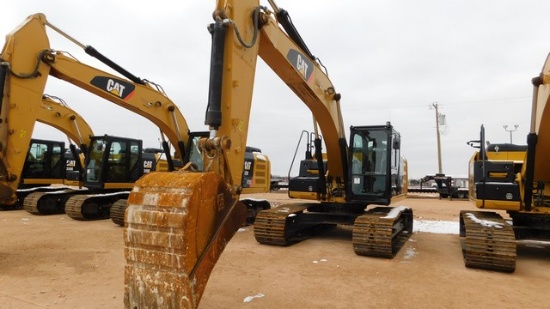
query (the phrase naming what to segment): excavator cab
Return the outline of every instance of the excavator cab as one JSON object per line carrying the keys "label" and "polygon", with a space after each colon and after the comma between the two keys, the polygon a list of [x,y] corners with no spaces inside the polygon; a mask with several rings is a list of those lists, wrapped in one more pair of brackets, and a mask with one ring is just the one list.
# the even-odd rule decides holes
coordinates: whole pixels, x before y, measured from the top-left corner
{"label": "excavator cab", "polygon": [[65,150],[64,146],[64,142],[36,139],[32,139],[29,148],[25,162],[19,187],[20,189],[52,184],[53,183],[62,184],[66,174],[66,160],[64,154]]}
{"label": "excavator cab", "polygon": [[141,140],[132,139],[105,135],[93,137],[89,149],[89,154],[86,159],[85,178],[85,186],[91,189],[117,189],[126,188],[130,189],[135,181],[143,175],[144,167],[142,149],[143,149]]}
{"label": "excavator cab", "polygon": [[383,126],[363,126],[351,127],[350,132],[351,133],[349,158],[350,166],[349,171],[347,196],[350,202],[367,202],[373,204],[388,205],[391,201],[392,196],[402,194],[405,179],[404,170],[404,163],[400,153],[400,137],[399,133],[395,131],[391,125],[388,124]]}
{"label": "excavator cab", "polygon": [[[370,126],[351,126],[350,131],[350,145],[346,164],[348,165],[346,185],[346,192],[347,202],[360,205],[376,204],[381,205],[390,205],[392,197],[406,193],[406,166],[400,152],[400,134],[388,122],[386,125]],[[330,170],[331,163],[326,159],[326,154],[312,155],[311,148],[315,148],[316,153],[320,145],[320,138],[317,146],[313,146],[311,140],[307,141],[308,147],[305,159],[300,162],[299,176],[290,178],[289,185],[289,196],[293,198],[312,199],[317,198],[324,193],[326,185],[323,180],[324,172]],[[317,157],[323,158],[320,165]]]}

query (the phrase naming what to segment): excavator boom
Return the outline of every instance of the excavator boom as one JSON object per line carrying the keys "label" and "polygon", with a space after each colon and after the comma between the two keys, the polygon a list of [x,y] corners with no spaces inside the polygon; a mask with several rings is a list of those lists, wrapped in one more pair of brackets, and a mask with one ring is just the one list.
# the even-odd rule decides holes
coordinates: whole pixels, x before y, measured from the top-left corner
{"label": "excavator boom", "polygon": [[[36,121],[48,125],[61,131],[73,142],[69,147],[72,158],[71,163],[65,162],[65,169],[70,168],[75,174],[74,179],[69,180],[68,175],[63,179],[56,179],[56,182],[79,186],[82,185],[80,176],[83,172],[84,160],[84,155],[94,133],[91,127],[82,116],[70,108],[61,98],[48,95],[44,95],[36,114]],[[22,182],[26,184],[32,182],[35,184],[45,184],[49,179],[33,180],[23,176]],[[58,142],[45,140],[40,142],[45,145]],[[18,191],[18,200],[22,201],[22,192]],[[25,165],[30,164],[26,160]],[[30,193],[26,190],[25,194]],[[48,163],[53,165],[53,162]],[[66,166],[70,164],[73,166]]]}
{"label": "excavator boom", "polygon": [[57,97],[58,101],[54,100],[56,97],[45,95],[37,111],[37,121],[53,127],[63,132],[82,149],[88,145],[90,141],[90,137],[94,135],[93,131],[91,127],[82,116],[77,113],[64,103],[65,102]]}
{"label": "excavator boom", "polygon": [[176,104],[169,99],[164,93],[149,84],[137,84],[82,63],[60,52],[49,51],[43,59],[51,68],[50,75],[64,80],[142,116],[151,121],[166,135],[171,144],[175,146],[180,159],[184,157],[184,147],[188,141],[188,133],[189,129],[186,121]]}

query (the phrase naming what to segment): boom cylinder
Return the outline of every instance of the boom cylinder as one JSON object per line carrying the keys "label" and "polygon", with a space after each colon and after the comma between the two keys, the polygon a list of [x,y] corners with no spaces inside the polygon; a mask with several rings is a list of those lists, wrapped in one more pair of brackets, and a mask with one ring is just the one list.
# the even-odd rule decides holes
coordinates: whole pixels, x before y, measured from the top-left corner
{"label": "boom cylinder", "polygon": [[289,14],[285,9],[279,8],[276,14],[277,15],[277,19],[280,24],[292,40],[295,43],[304,51],[311,60],[315,60],[316,58],[311,52],[307,46],[305,42],[292,22]]}
{"label": "boom cylinder", "polygon": [[84,50],[87,54],[99,60],[119,73],[129,79],[133,82],[139,84],[143,85],[146,83],[142,79],[134,75],[119,65],[102,54],[93,47],[89,45],[84,48]]}
{"label": "boom cylinder", "polygon": [[211,62],[210,67],[210,79],[209,84],[208,105],[206,115],[205,124],[216,130],[221,126],[222,120],[221,104],[222,94],[222,87],[224,55],[225,36],[226,30],[221,20],[210,25],[209,30],[212,36]]}

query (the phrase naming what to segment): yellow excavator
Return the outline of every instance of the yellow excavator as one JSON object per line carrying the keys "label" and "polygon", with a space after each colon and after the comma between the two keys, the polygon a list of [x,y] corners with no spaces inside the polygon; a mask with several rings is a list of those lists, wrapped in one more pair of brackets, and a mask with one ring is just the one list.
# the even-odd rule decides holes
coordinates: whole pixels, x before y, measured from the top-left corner
{"label": "yellow excavator", "polygon": [[[228,242],[246,218],[246,207],[239,199],[241,192],[242,163],[246,146],[256,62],[259,55],[311,110],[316,124],[315,133],[317,176],[299,179],[289,186],[291,197],[310,198],[313,202],[288,204],[258,213],[255,224],[255,236],[260,242],[287,245],[325,225],[354,224],[353,243],[357,254],[392,257],[412,232],[412,210],[405,207],[377,207],[367,210],[369,204],[387,205],[405,196],[407,184],[405,176],[406,165],[400,155],[400,136],[389,123],[378,126],[352,126],[350,144],[346,140],[344,126],[340,109],[340,95],[335,89],[317,58],[311,54],[293,25],[287,12],[270,1],[271,9],[259,5],[258,0],[218,1],[213,15],[215,22],[208,27],[212,37],[209,96],[205,123],[210,127],[210,136],[198,141],[205,167],[201,173],[185,170],[169,173],[150,173],[138,180],[129,197],[124,232],[126,265],[125,276],[125,307],[130,308],[197,308],[213,267]],[[326,146],[326,151],[321,149],[320,134]]]}
{"label": "yellow excavator", "polygon": [[[541,74],[531,80],[534,85],[531,115],[530,129],[527,139],[527,145],[503,144],[486,144],[484,125],[480,129],[480,139],[468,143],[474,147],[479,148],[472,157],[469,164],[469,180],[470,198],[481,211],[460,211],[460,233],[465,267],[493,270],[504,272],[514,272],[516,267],[516,240],[550,240],[550,163],[547,158],[550,146],[550,54],[544,63]],[[511,220],[503,217],[502,212],[507,213]]]}
{"label": "yellow excavator", "polygon": [[[188,165],[187,169],[202,169],[201,157],[192,154],[198,149],[192,144],[205,132],[191,132],[180,110],[166,95],[160,85],[135,76],[97,51],[91,46],[85,46],[47,21],[43,13],[30,16],[18,27],[8,35],[1,56],[0,79],[3,96],[2,107],[11,112],[24,110],[26,117],[24,122],[12,128],[7,121],[0,123],[0,133],[12,142],[33,126],[37,111],[36,106],[27,104],[43,93],[48,76],[53,76],[81,88],[144,117],[153,122],[159,129],[162,141],[162,147],[169,172]],[[124,198],[133,186],[134,181],[141,176],[140,172],[148,169],[135,162],[136,154],[142,156],[141,145],[135,140],[125,141],[119,137],[115,142],[98,137],[89,148],[90,155],[87,159],[85,168],[86,180],[85,186],[88,191],[74,190],[62,196],[58,193],[34,193],[26,198],[25,203],[38,209],[40,203],[51,206],[61,204],[57,209],[64,209],[69,216],[76,219],[88,219],[104,216],[115,200]],[[47,26],[84,49],[86,53],[96,58],[124,77],[117,76],[87,65],[79,61],[66,52],[51,49],[46,31]],[[245,176],[255,178],[246,182],[248,192],[269,191],[270,179],[270,167],[268,157],[254,152],[253,157],[256,163],[254,173]],[[249,202],[249,213],[254,214],[261,209],[265,209],[265,203]],[[0,169],[0,178],[10,179],[10,175]],[[9,153],[19,150],[5,146],[4,151]],[[170,143],[175,149],[175,155],[171,156]],[[118,156],[117,151],[125,151]],[[125,177],[113,176],[117,173]],[[120,159],[129,160],[122,163]]]}
{"label": "yellow excavator", "polygon": [[[38,106],[36,117],[37,121],[53,127],[65,133],[70,140],[74,141],[70,146],[70,152],[65,152],[65,143],[58,141],[30,139],[25,152],[23,144],[19,144],[12,146],[22,150],[2,157],[2,165],[6,167],[14,181],[7,181],[7,177],[0,182],[6,192],[5,198],[0,201],[3,209],[11,209],[20,207],[25,197],[29,194],[40,191],[58,191],[70,186],[79,186],[83,162],[82,154],[93,133],[91,128],[87,122],[61,99],[53,96],[44,95]],[[2,144],[18,143],[26,143],[26,138],[10,138],[3,141]],[[28,118],[27,114],[13,113],[9,119],[19,124],[21,117]],[[32,136],[33,128],[26,128],[21,135],[25,137]],[[58,186],[50,186],[54,183]]]}

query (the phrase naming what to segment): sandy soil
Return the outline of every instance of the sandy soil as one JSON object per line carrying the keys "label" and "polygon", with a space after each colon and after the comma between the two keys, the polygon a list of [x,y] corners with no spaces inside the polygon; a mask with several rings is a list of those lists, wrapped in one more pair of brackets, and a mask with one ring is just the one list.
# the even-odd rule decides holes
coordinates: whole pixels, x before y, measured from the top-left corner
{"label": "sandy soil", "polygon": [[[523,242],[518,245],[518,261],[515,273],[507,274],[464,268],[458,235],[420,232],[414,234],[393,260],[355,256],[351,244],[351,229],[342,227],[289,247],[273,247],[258,244],[254,239],[252,226],[238,232],[229,244],[213,272],[202,300],[200,308],[457,308],[548,308],[548,283],[550,279],[550,244]],[[22,210],[0,212],[0,308],[123,308],[124,266],[122,228],[107,220],[87,222],[75,221],[65,215],[33,216]],[[415,219],[430,220],[457,221],[459,210],[472,208],[470,202],[442,200],[431,198],[409,198],[397,204],[414,208]],[[253,195],[280,203],[287,199],[284,193]]]}

